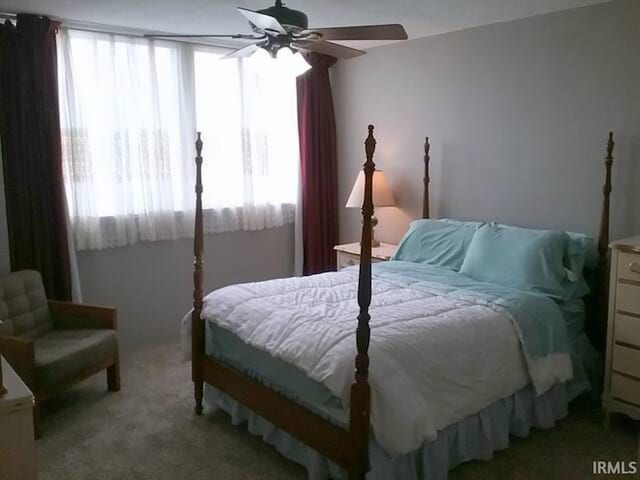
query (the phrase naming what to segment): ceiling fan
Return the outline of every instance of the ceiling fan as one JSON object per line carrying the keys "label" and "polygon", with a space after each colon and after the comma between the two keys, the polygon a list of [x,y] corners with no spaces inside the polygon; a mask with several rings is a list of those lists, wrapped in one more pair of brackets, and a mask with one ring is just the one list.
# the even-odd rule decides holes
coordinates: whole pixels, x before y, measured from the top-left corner
{"label": "ceiling fan", "polygon": [[343,59],[348,59],[367,53],[360,50],[331,42],[330,40],[406,40],[408,36],[403,26],[398,24],[355,26],[320,28],[308,28],[308,16],[303,12],[288,8],[283,4],[282,0],[275,0],[275,5],[268,8],[256,11],[238,7],[238,11],[248,20],[254,34],[237,34],[231,35],[209,34],[177,35],[145,35],[151,37],[174,38],[226,38],[242,40],[251,40],[255,42],[229,53],[223,58],[238,58],[248,56],[261,49],[266,50],[274,59],[283,46],[295,51],[310,51],[328,55]]}

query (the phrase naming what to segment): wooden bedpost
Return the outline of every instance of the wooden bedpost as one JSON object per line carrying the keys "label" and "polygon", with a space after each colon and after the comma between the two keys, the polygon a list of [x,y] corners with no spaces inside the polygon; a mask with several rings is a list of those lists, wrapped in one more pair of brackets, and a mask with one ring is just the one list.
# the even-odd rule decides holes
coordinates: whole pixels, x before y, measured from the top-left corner
{"label": "wooden bedpost", "polygon": [[203,369],[205,344],[204,339],[205,335],[204,326],[201,316],[203,301],[203,243],[202,182],[202,158],[201,154],[203,144],[200,133],[198,131],[196,145],[196,183],[195,187],[196,201],[194,243],[194,268],[193,279],[194,283],[192,321],[192,379],[194,383],[195,413],[201,416],[203,409],[203,394],[204,380]]}
{"label": "wooden bedpost", "polygon": [[429,137],[425,137],[424,152],[424,173],[423,182],[424,186],[423,193],[423,197],[422,218],[426,219],[430,218],[429,185],[430,181],[429,171],[430,155],[430,148]]}
{"label": "wooden bedpost", "polygon": [[605,158],[605,164],[606,170],[605,181],[603,189],[603,206],[601,214],[600,230],[598,242],[599,260],[601,264],[605,263],[608,259],[610,223],[610,195],[612,191],[612,179],[613,151],[615,144],[613,137],[613,132],[610,132],[607,144],[607,154]]}
{"label": "wooden bedpost", "polygon": [[605,180],[603,188],[603,201],[598,242],[598,251],[599,255],[598,262],[596,302],[597,304],[595,310],[596,315],[592,341],[594,342],[601,352],[604,352],[605,346],[608,307],[609,273],[609,254],[610,232],[610,197],[612,190],[612,176],[613,154],[615,143],[613,139],[613,132],[610,131],[606,149],[605,165],[606,169]]}
{"label": "wooden bedpost", "polygon": [[375,168],[373,157],[376,141],[373,135],[374,125],[368,125],[368,135],[365,141],[366,162],[363,167],[365,178],[364,196],[362,210],[363,221],[362,226],[360,263],[359,272],[358,295],[359,312],[356,336],[357,353],[355,361],[355,380],[351,388],[350,415],[350,431],[354,448],[354,454],[358,457],[353,459],[352,468],[349,474],[349,480],[363,480],[368,470],[369,419],[370,415],[370,386],[368,382],[368,374],[369,362],[368,351],[370,339],[369,310],[372,295],[371,288],[371,254],[372,232],[371,226],[374,210],[372,189],[373,175]]}

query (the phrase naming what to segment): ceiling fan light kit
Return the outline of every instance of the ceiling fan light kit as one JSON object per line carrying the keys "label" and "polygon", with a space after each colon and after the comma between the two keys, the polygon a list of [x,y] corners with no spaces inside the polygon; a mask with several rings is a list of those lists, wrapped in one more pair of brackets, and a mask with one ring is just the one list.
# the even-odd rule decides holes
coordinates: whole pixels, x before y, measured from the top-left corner
{"label": "ceiling fan light kit", "polygon": [[284,47],[279,50],[277,54],[277,61],[285,64],[287,69],[296,77],[303,74],[309,70],[311,66],[299,51],[294,52],[290,47]]}
{"label": "ceiling fan light kit", "polygon": [[268,8],[255,11],[239,7],[238,11],[247,19],[255,35],[238,34],[230,35],[208,34],[180,35],[147,35],[153,37],[173,38],[180,37],[197,37],[228,38],[246,40],[254,40],[254,42],[231,53],[223,58],[240,58],[255,54],[262,50],[270,54],[272,58],[280,59],[280,51],[290,64],[295,59],[299,71],[303,68],[300,59],[306,63],[299,51],[322,53],[342,59],[347,59],[362,55],[366,52],[329,41],[330,40],[406,40],[408,36],[403,26],[398,24],[355,26],[320,28],[308,28],[308,16],[303,12],[286,7],[281,0],[275,0],[275,4]]}
{"label": "ceiling fan light kit", "polygon": [[[266,50],[258,47],[257,46],[251,56],[251,58],[261,62],[277,62],[277,65],[296,77],[303,74],[309,70],[311,66],[305,59],[302,54],[287,47],[284,47],[277,51],[275,58]],[[230,58],[228,55],[226,58]]]}

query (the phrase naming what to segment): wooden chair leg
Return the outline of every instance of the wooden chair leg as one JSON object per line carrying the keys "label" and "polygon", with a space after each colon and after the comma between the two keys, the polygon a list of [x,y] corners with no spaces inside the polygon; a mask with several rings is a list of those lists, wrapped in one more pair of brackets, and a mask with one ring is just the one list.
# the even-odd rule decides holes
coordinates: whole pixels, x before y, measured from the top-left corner
{"label": "wooden chair leg", "polygon": [[108,390],[112,392],[116,392],[120,391],[120,373],[119,362],[117,359],[113,366],[107,368],[107,376]]}
{"label": "wooden chair leg", "polygon": [[33,419],[34,437],[37,441],[41,436],[40,421],[40,410],[38,401],[36,400],[33,407]]}

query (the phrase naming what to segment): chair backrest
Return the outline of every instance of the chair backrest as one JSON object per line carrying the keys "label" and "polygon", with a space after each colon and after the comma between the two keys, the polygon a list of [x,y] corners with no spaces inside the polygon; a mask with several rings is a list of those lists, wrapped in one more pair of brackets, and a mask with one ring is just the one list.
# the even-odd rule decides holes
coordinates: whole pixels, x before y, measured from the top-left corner
{"label": "chair backrest", "polygon": [[40,273],[33,270],[24,270],[8,274],[0,278],[0,322],[0,334],[34,338],[54,329],[50,316],[45,292]]}

